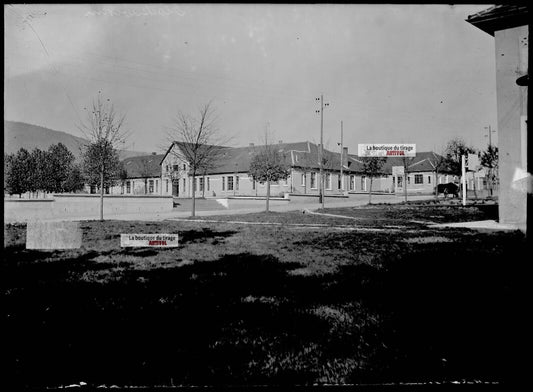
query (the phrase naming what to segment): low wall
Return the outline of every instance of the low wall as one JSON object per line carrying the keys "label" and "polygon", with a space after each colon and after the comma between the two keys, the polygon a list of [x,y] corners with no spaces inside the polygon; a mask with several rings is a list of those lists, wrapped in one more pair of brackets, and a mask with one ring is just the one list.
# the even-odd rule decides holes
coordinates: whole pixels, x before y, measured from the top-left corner
{"label": "low wall", "polygon": [[[314,202],[318,203],[319,198],[319,194],[290,194],[289,198],[291,203],[314,203]],[[325,195],[325,201],[333,201],[337,200],[341,201],[349,199],[349,196],[345,195]]]}
{"label": "low wall", "polygon": [[[227,203],[227,209],[244,209],[258,207],[262,207],[266,205],[266,197],[232,197],[224,199],[218,199],[217,201],[224,203]],[[271,197],[269,200],[269,206],[287,205],[290,200],[288,198]]]}
{"label": "low wall", "polygon": [[[4,221],[9,222],[68,217],[78,217],[98,219],[100,210],[100,195],[76,195],[58,194],[52,199],[4,199]],[[172,211],[173,204],[172,197],[164,196],[146,196],[104,195],[104,217],[110,217],[121,214],[159,212],[168,212]]]}

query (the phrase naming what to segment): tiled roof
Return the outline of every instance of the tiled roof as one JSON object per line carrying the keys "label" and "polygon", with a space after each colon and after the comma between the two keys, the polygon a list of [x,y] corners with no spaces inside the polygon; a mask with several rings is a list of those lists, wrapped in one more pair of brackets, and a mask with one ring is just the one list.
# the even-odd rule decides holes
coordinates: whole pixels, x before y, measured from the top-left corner
{"label": "tiled roof", "polygon": [[[253,157],[256,152],[260,150],[263,146],[250,145],[246,147],[226,148],[223,150],[214,165],[212,169],[208,170],[206,174],[218,174],[240,172],[248,172]],[[273,144],[272,147],[277,149],[286,156],[289,165],[290,163],[290,151],[300,151],[307,147],[307,142],[302,143],[287,143]]]}
{"label": "tiled roof", "polygon": [[124,167],[127,173],[128,178],[161,177],[161,161],[165,155],[161,154],[151,154],[153,155],[140,156],[127,158],[122,161]]}
{"label": "tiled roof", "polygon": [[506,5],[496,5],[469,16],[466,21],[493,36],[495,31],[502,30],[524,25],[528,25],[528,5],[508,4]]}
{"label": "tiled roof", "polygon": [[[431,172],[435,170],[435,165],[440,161],[442,161],[443,157],[433,152],[417,152],[416,157],[410,158],[406,158],[408,167],[408,171],[412,173],[417,172]],[[392,166],[403,166],[404,164],[403,158],[397,157],[387,158],[382,168],[385,175],[386,174],[392,174]],[[355,161],[355,165],[353,169],[358,172],[363,172],[363,166],[360,158],[356,155],[350,155],[350,159]],[[448,171],[446,167],[439,168],[439,172],[444,173]]]}
{"label": "tiled roof", "polygon": [[[248,172],[254,154],[264,147],[260,145],[252,145],[244,147],[221,147],[219,157],[205,174],[218,174],[243,173]],[[278,149],[285,157],[289,165],[296,168],[304,168],[308,170],[319,170],[319,145],[306,141],[306,142],[274,144],[270,146]],[[418,152],[415,158],[408,158],[409,172],[433,172],[437,161],[443,157],[431,152]],[[344,158],[345,164],[342,169],[346,174],[353,173],[363,173],[363,162],[357,155],[350,154]],[[324,149],[325,162],[324,170],[340,171],[341,154]],[[383,168],[383,174],[392,174],[392,166],[403,166],[403,159],[398,157],[386,158]],[[159,163],[166,155],[158,155]],[[440,168],[440,172],[446,172],[446,168]]]}

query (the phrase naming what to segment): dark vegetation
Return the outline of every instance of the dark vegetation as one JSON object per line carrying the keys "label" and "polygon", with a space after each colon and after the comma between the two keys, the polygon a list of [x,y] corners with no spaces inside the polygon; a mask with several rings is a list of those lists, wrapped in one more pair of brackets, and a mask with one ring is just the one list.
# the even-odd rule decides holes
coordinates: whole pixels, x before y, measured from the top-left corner
{"label": "dark vegetation", "polygon": [[[468,230],[428,229],[415,221],[452,221],[462,216],[467,219],[490,219],[490,213],[473,207],[460,211],[453,208],[400,206],[331,210],[325,212],[355,216],[361,220],[311,216],[300,213],[231,216],[231,220],[243,221],[253,216],[283,223],[325,223],[381,229],[393,224],[404,229],[385,231],[330,230],[289,226],[259,226],[226,223],[178,222],[82,222],[84,246],[79,250],[51,251],[25,250],[25,225],[4,225],[4,255],[1,269],[4,385],[35,387],[66,385],[83,381],[91,385],[273,385],[277,384],[419,382],[434,381],[511,382],[520,378],[527,368],[519,354],[524,348],[527,279],[524,236],[518,232],[480,233]],[[179,233],[181,246],[177,249],[119,248],[120,233]]]}

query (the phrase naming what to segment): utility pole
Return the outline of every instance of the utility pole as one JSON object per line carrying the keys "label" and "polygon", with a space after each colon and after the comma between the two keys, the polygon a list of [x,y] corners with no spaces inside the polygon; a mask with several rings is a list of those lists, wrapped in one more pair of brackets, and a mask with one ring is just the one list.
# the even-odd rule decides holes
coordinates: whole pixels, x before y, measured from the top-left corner
{"label": "utility pole", "polygon": [[[491,130],[491,126],[490,125],[487,127],[485,127],[483,128],[488,130],[489,147],[492,146],[491,141],[491,136],[492,132],[495,132],[495,130]],[[486,134],[485,137],[487,136]]]}
{"label": "utility pole", "polygon": [[319,188],[319,203],[321,203],[324,209],[324,200],[325,196],[324,193],[323,158],[323,115],[324,107],[330,106],[328,102],[324,104],[323,94],[321,94],[320,98],[316,98],[316,101],[320,101],[320,109],[315,111],[316,113],[320,113],[321,117],[320,138],[319,161],[320,172],[319,177],[320,177]]}
{"label": "utility pole", "polygon": [[462,185],[463,189],[462,196],[462,205],[465,206],[466,206],[466,162],[465,155],[461,155],[462,178]]}
{"label": "utility pole", "polygon": [[343,122],[341,119],[341,133],[340,152],[341,150],[340,159],[340,181],[341,193],[344,189],[343,168]]}

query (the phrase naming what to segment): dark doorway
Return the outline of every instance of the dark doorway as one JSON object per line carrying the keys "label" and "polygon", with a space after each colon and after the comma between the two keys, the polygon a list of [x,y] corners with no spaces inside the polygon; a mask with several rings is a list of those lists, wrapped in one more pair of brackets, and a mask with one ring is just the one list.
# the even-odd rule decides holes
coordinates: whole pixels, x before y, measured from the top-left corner
{"label": "dark doorway", "polygon": [[178,180],[174,180],[172,186],[172,195],[177,197],[178,195],[179,197],[179,182]]}

